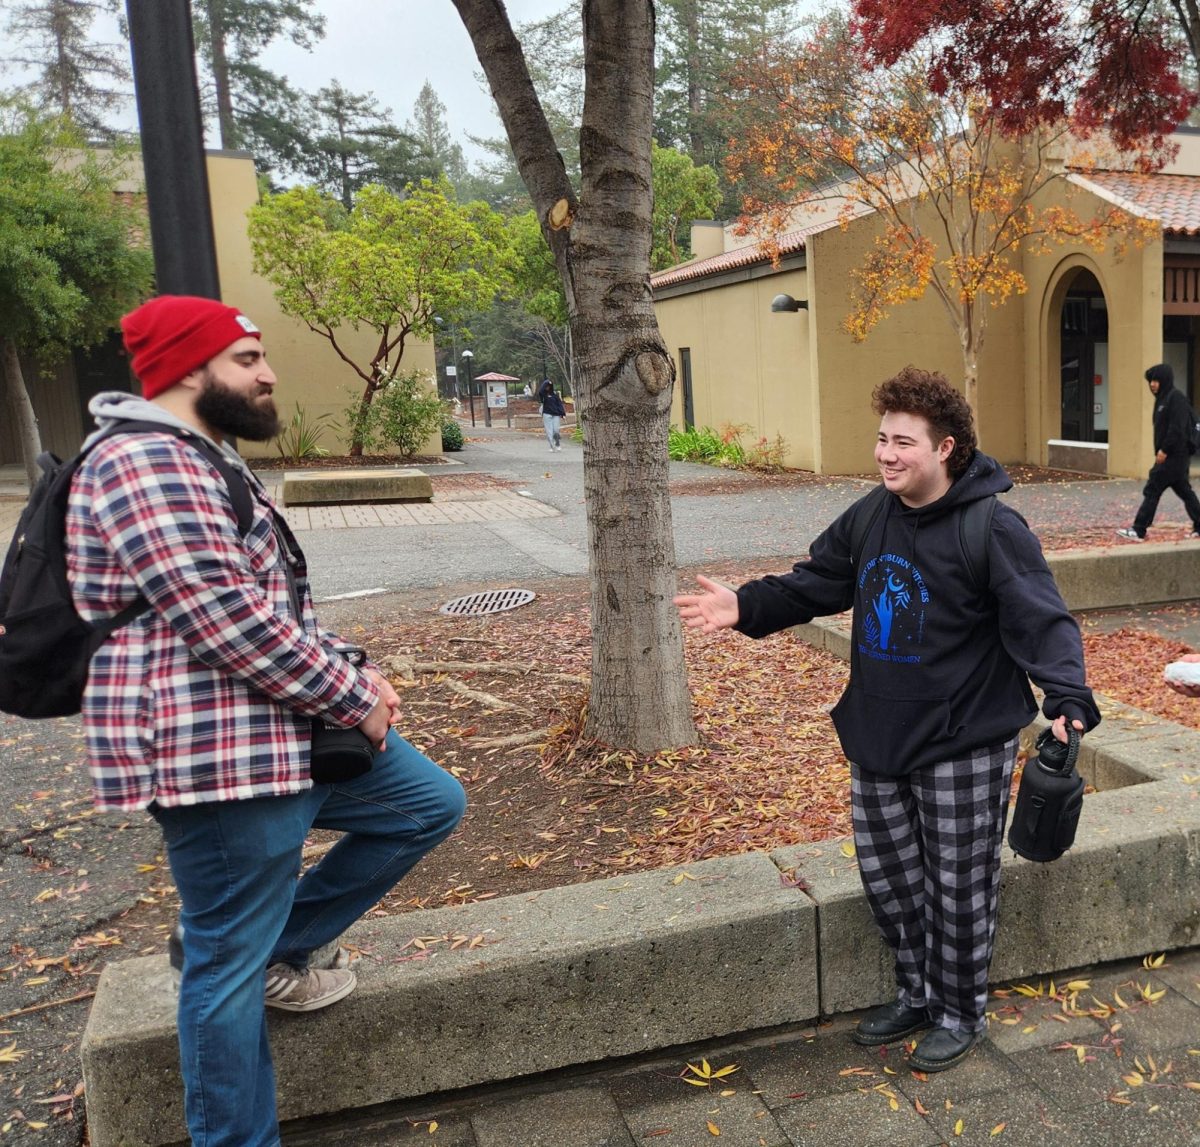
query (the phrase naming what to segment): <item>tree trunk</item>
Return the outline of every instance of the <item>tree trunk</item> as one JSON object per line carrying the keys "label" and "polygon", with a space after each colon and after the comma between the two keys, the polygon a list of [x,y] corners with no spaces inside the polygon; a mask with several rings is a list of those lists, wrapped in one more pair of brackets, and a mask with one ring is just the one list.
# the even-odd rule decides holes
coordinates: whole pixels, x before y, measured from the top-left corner
{"label": "tree trunk", "polygon": [[21,447],[23,464],[31,486],[40,475],[36,460],[42,449],[36,416],[25,383],[17,346],[8,338],[2,340],[0,351],[3,357],[3,371],[6,387],[8,404],[13,423],[17,430]]}
{"label": "tree trunk", "polygon": [[642,752],[695,743],[680,624],[672,599],[677,585],[667,472],[667,436],[674,368],[657,328],[649,286],[652,204],[650,147],[652,121],[654,16],[652,0],[586,0],[584,4],[585,100],[580,140],[582,195],[577,202],[530,80],[521,52],[500,0],[454,0],[487,76],[524,181],[532,197],[564,282],[574,351],[576,408],[584,422],[584,478],[589,534],[593,653],[587,733],[606,743]]}
{"label": "tree trunk", "polygon": [[222,148],[231,150],[239,147],[238,132],[233,110],[229,78],[229,71],[225,40],[225,13],[223,7],[225,0],[209,0],[208,6],[212,68],[216,99],[219,130]]}
{"label": "tree trunk", "polygon": [[966,319],[960,328],[960,340],[962,356],[964,387],[964,395],[969,405],[974,419],[977,438],[981,440],[981,432],[978,403],[978,354],[981,335],[975,330],[972,320]]}
{"label": "tree trunk", "polygon": [[1200,7],[1195,0],[1172,0],[1172,5],[1187,42],[1194,66],[1200,71]]}
{"label": "tree trunk", "polygon": [[704,79],[702,72],[700,5],[698,0],[689,0],[685,7],[687,44],[687,90],[689,153],[696,166],[706,163],[704,152],[704,135],[701,126],[704,109]]}

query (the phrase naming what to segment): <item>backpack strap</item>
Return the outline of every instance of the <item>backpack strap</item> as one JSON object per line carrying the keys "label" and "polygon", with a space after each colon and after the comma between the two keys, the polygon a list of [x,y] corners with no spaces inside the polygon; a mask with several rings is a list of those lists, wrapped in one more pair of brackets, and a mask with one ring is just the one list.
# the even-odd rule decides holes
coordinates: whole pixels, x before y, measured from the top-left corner
{"label": "backpack strap", "polygon": [[[171,434],[206,457],[220,473],[227,487],[236,516],[239,533],[244,539],[253,524],[253,501],[246,481],[219,449],[190,432],[171,426],[149,421],[121,421],[103,431],[74,461],[73,471],[78,468],[84,457],[102,441],[121,434],[154,432]],[[133,621],[150,608],[150,603],[140,595],[112,617],[94,624],[89,641],[89,653],[94,654],[112,633]]]}
{"label": "backpack strap", "polygon": [[988,588],[990,573],[990,563],[988,553],[988,542],[997,501],[995,494],[966,504],[959,516],[959,540],[966,564],[977,589],[984,592]]}
{"label": "backpack strap", "polygon": [[887,491],[885,485],[879,484],[852,505],[847,512],[850,518],[850,559],[852,567],[857,568],[860,563],[862,552],[868,533],[882,512]]}
{"label": "backpack strap", "polygon": [[237,520],[239,532],[245,538],[253,523],[253,502],[246,480],[228,460],[222,451],[191,431],[160,423],[145,421],[121,421],[108,428],[88,446],[88,452],[102,441],[121,434],[136,433],[165,433],[174,436],[205,457],[220,473],[228,490]]}
{"label": "backpack strap", "polygon": [[[977,589],[987,591],[990,573],[988,542],[997,501],[992,495],[969,503],[959,511],[959,541],[968,571]],[[882,512],[887,491],[881,483],[853,504],[847,512],[850,519],[850,558],[852,567],[858,568],[867,536]]]}

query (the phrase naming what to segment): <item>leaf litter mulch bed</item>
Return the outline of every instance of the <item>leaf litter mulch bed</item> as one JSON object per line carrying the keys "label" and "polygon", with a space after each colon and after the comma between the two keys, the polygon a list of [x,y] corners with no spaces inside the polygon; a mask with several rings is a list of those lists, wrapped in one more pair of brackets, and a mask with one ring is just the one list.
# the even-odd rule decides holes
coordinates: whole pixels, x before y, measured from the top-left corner
{"label": "leaf litter mulch bed", "polygon": [[[582,739],[590,658],[587,592],[579,580],[563,579],[539,587],[544,595],[527,607],[483,618],[452,618],[437,614],[433,599],[403,608],[396,622],[359,634],[396,684],[403,702],[401,733],[463,782],[470,801],[461,829],[420,864],[375,910],[382,915],[468,902],[585,880],[849,834],[849,773],[827,714],[846,683],[846,664],[785,634],[758,643],[733,634],[686,634],[686,654],[700,745],[652,756],[610,751]],[[1131,627],[1106,632],[1084,620],[1084,638],[1090,682],[1097,691],[1176,722],[1200,729],[1200,705],[1167,689],[1160,678],[1163,665],[1192,648],[1184,642]],[[135,907],[141,944],[174,913],[173,895],[159,883],[152,903]],[[734,583],[765,571],[731,565],[708,568],[712,575]],[[310,862],[327,850],[335,834],[315,832],[305,852]]]}

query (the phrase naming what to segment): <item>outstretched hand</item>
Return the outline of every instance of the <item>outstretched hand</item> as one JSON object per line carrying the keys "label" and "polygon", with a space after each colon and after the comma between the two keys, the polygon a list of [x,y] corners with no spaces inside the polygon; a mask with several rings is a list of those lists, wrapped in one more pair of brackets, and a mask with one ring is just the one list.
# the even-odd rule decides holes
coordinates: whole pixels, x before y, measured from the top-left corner
{"label": "outstretched hand", "polygon": [[[1200,684],[1194,684],[1171,680],[1167,680],[1166,684],[1173,690],[1182,695],[1193,698],[1200,698]],[[1200,654],[1189,654],[1177,658],[1177,660],[1187,662],[1200,662]]]}
{"label": "outstretched hand", "polygon": [[737,597],[734,591],[699,574],[696,579],[703,592],[696,594],[679,594],[673,600],[679,610],[683,623],[689,627],[700,628],[703,633],[709,633],[736,625],[739,619],[739,610]]}

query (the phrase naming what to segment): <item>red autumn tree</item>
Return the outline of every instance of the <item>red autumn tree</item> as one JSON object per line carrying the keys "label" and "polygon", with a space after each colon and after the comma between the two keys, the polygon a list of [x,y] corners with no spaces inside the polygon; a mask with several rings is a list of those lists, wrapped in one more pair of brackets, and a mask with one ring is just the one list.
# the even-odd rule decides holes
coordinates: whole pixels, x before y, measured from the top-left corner
{"label": "red autumn tree", "polygon": [[[803,209],[837,205],[842,222],[872,211],[882,227],[870,254],[854,272],[845,330],[860,341],[892,306],[934,291],[959,338],[966,396],[977,413],[978,361],[990,307],[1026,290],[1020,257],[1069,240],[1100,247],[1141,239],[1151,227],[1116,208],[1076,210],[1078,190],[1063,178],[1071,171],[1114,162],[1154,171],[1170,156],[1169,133],[1188,112],[1193,98],[1177,81],[1162,26],[1121,20],[1119,7],[1092,6],[1093,24],[1080,24],[1068,3],[1010,2],[856,0],[851,21],[821,24],[807,44],[782,46],[747,65],[737,86],[759,113],[731,148],[730,176],[748,186],[742,227],[767,237],[804,223]],[[1061,180],[1065,194],[1056,200],[1046,192]]]}

